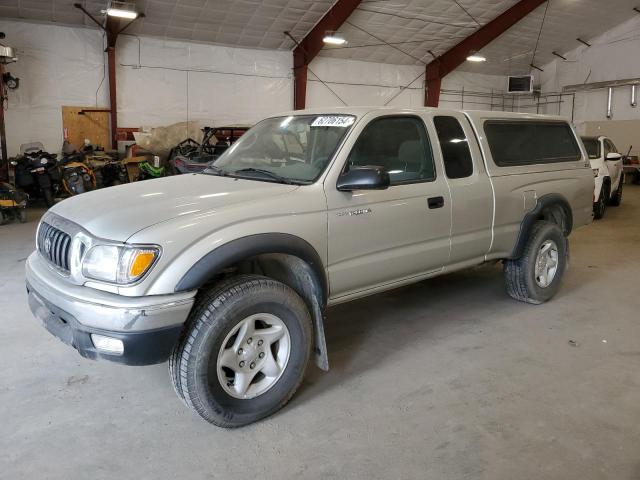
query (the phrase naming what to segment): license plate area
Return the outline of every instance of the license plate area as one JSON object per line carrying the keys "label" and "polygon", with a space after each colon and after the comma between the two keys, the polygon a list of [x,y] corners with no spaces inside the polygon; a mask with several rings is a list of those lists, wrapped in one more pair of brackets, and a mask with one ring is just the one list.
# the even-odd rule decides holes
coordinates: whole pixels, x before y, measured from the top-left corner
{"label": "license plate area", "polygon": [[73,346],[73,331],[70,324],[64,319],[47,308],[45,304],[32,292],[30,292],[28,298],[31,309],[35,316],[51,334],[67,345]]}

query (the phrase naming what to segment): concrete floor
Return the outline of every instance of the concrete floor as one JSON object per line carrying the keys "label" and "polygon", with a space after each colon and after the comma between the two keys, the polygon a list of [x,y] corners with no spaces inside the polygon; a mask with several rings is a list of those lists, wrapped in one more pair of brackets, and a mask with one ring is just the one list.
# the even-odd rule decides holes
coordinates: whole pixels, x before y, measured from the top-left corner
{"label": "concrete floor", "polygon": [[640,479],[640,187],[628,185],[622,207],[609,209],[604,219],[571,235],[572,263],[559,296],[545,305],[533,306],[512,301],[504,292],[501,269],[495,264],[444,277],[332,309],[327,330],[332,370],[327,375],[313,369],[293,401],[277,415],[255,425],[232,431],[212,427],[183,407],[171,389],[165,365],[133,368],[86,360],[47,333],[28,312],[23,281],[24,260],[32,249],[36,215],[28,224],[0,226],[0,477],[10,479],[218,478],[341,479]]}

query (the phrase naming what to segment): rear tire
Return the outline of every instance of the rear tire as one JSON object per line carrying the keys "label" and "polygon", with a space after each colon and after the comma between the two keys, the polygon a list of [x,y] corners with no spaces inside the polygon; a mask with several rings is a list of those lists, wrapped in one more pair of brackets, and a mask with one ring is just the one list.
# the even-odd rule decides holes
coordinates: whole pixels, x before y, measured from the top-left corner
{"label": "rear tire", "polygon": [[623,192],[624,176],[624,174],[621,174],[621,177],[619,181],[618,187],[616,190],[615,194],[610,198],[609,205],[616,207],[621,205]]}
{"label": "rear tire", "polygon": [[23,208],[19,210],[18,217],[20,223],[26,223],[27,221],[27,214],[26,209]]}
{"label": "rear tire", "polygon": [[540,304],[547,301],[553,297],[559,289],[561,280],[567,266],[568,248],[568,242],[561,229],[557,224],[540,220],[533,226],[521,257],[517,259],[504,261],[504,270],[507,292],[513,299],[533,304]]}
{"label": "rear tire", "polygon": [[183,337],[172,354],[169,367],[174,388],[187,405],[207,421],[221,427],[231,428],[246,425],[273,414],[288,402],[302,382],[311,353],[313,334],[311,317],[304,301],[288,286],[266,277],[251,275],[243,275],[215,287],[202,295],[192,310]]}

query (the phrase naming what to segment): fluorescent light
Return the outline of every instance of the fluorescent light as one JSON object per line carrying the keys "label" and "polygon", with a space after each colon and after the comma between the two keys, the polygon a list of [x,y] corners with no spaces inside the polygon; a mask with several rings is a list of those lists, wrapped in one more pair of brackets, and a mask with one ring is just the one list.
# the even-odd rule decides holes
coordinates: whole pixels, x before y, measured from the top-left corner
{"label": "fluorescent light", "polygon": [[476,62],[484,62],[487,60],[486,57],[483,56],[477,53],[471,53],[466,59],[467,61]]}
{"label": "fluorescent light", "polygon": [[119,17],[122,18],[133,19],[137,18],[138,14],[136,11],[117,8],[108,8],[106,12],[109,16]]}
{"label": "fluorescent light", "polygon": [[338,36],[334,34],[326,34],[323,39],[323,42],[327,44],[334,45],[343,45],[347,43],[346,39],[340,36]]}

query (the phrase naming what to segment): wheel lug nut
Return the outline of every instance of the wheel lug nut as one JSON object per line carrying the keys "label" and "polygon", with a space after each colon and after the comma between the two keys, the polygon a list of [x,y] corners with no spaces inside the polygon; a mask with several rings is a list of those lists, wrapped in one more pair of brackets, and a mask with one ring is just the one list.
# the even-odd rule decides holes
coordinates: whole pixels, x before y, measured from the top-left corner
{"label": "wheel lug nut", "polygon": [[252,362],[250,365],[251,370],[252,369],[255,368],[255,363]]}
{"label": "wheel lug nut", "polygon": [[260,352],[259,354],[259,358],[262,358],[260,359],[264,358],[265,354],[264,352]]}
{"label": "wheel lug nut", "polygon": [[242,355],[244,352],[242,348],[239,348],[237,352],[238,355]]}
{"label": "wheel lug nut", "polygon": [[263,340],[259,340],[257,344],[259,345],[257,346],[262,346],[263,342]]}
{"label": "wheel lug nut", "polygon": [[241,368],[244,367],[245,363],[244,361],[240,361],[239,364],[239,365]]}
{"label": "wheel lug nut", "polygon": [[250,336],[247,340],[247,344],[251,344],[252,343],[252,339]]}

